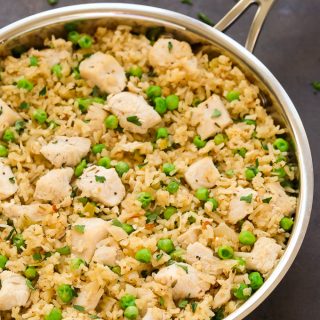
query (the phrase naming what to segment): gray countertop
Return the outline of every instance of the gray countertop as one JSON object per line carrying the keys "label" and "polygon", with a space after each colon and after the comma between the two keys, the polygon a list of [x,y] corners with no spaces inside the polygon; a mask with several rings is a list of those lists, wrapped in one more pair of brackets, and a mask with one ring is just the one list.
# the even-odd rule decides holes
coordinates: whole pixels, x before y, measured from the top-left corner
{"label": "gray countertop", "polygon": [[[320,92],[316,95],[310,85],[310,81],[320,81],[320,33],[319,28],[320,0],[278,0],[266,22],[254,54],[266,65],[282,84],[292,99],[301,117],[307,132],[312,149],[315,173],[315,193],[312,217],[306,238],[295,262],[283,280],[267,300],[252,313],[247,319],[252,320],[291,320],[302,319],[315,320],[320,319],[320,275],[319,271],[320,259],[320,214],[320,196],[319,173],[320,151],[319,143],[320,139]],[[179,0],[166,0],[98,1],[60,0],[57,7],[75,4],[101,2],[118,2],[150,5],[169,9],[195,17],[198,12],[204,12],[211,17],[213,21],[217,21],[235,4],[235,0],[193,0],[194,6],[182,5]],[[32,14],[53,8],[47,4],[47,0],[0,0],[0,27]],[[247,13],[240,22],[230,29],[228,34],[243,44],[254,10]]]}

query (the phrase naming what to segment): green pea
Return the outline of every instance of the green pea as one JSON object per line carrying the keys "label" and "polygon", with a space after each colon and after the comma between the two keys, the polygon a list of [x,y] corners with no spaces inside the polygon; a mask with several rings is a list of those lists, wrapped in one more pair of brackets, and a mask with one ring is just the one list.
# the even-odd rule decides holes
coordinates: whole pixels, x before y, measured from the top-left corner
{"label": "green pea", "polygon": [[147,208],[154,199],[152,195],[148,192],[143,192],[138,195],[138,200],[141,204],[141,207],[145,209],[146,208]]}
{"label": "green pea", "polygon": [[62,76],[62,66],[60,64],[56,64],[52,66],[51,71],[57,78],[61,78]]}
{"label": "green pea", "polygon": [[158,86],[150,86],[146,91],[147,97],[152,100],[157,97],[160,97],[162,94],[162,89]]}
{"label": "green pea", "polygon": [[110,269],[115,273],[120,276],[121,274],[121,267],[119,266],[115,266]]}
{"label": "green pea", "polygon": [[262,276],[259,272],[252,272],[249,274],[250,286],[254,291],[257,290],[263,285],[264,281],[263,277]]}
{"label": "green pea", "polygon": [[13,131],[14,130],[8,129],[7,128],[4,132],[2,137],[3,141],[7,142],[11,142],[15,141],[15,135]]}
{"label": "green pea", "polygon": [[76,99],[76,101],[81,112],[83,113],[87,112],[89,107],[92,103],[92,99],[90,98],[80,98]]}
{"label": "green pea", "polygon": [[66,246],[59,248],[56,250],[59,254],[60,252],[60,255],[69,255],[71,252],[71,250],[69,246]]}
{"label": "green pea", "polygon": [[175,169],[175,165],[170,163],[164,163],[162,167],[162,171],[167,175],[171,175],[171,174]]}
{"label": "green pea", "polygon": [[0,144],[0,157],[7,157],[9,152],[7,148],[3,145]]}
{"label": "green pea", "polygon": [[34,56],[31,56],[29,59],[29,66],[34,66],[34,67],[38,66],[38,58]]}
{"label": "green pea", "polygon": [[158,240],[157,245],[158,249],[163,251],[169,254],[175,250],[175,247],[172,240],[165,238],[167,239],[162,239]]}
{"label": "green pea", "polygon": [[207,201],[209,196],[209,190],[206,188],[202,187],[198,189],[197,189],[195,193],[196,198],[200,200],[201,201]]}
{"label": "green pea", "polygon": [[45,320],[62,320],[62,311],[59,309],[55,307],[50,311],[50,313],[49,314],[45,316]]}
{"label": "green pea", "polygon": [[210,198],[206,200],[208,201],[206,202],[210,202],[212,205],[212,211],[215,211],[218,207],[219,203],[218,202],[215,198]]}
{"label": "green pea", "polygon": [[83,159],[76,167],[74,171],[75,176],[77,177],[81,176],[85,168],[87,168],[87,163],[85,159]]}
{"label": "green pea", "polygon": [[215,144],[218,145],[219,145],[226,142],[227,140],[226,136],[224,134],[220,133],[216,135],[215,134],[214,140],[213,138]]}
{"label": "green pea", "polygon": [[168,220],[172,217],[171,216],[175,214],[176,212],[177,214],[177,208],[173,206],[168,206],[170,207],[166,207],[166,209],[165,209],[163,214],[165,219]]}
{"label": "green pea", "polygon": [[171,194],[173,194],[177,192],[179,188],[180,184],[180,183],[174,180],[173,180],[171,181],[170,181],[166,188],[167,191]]}
{"label": "green pea", "polygon": [[129,70],[129,72],[128,72],[130,76],[141,78],[143,73],[142,68],[138,66],[132,66]]}
{"label": "green pea", "polygon": [[218,252],[217,252],[219,257],[224,260],[229,259],[231,259],[233,257],[234,251],[232,247],[224,245],[225,246],[221,246],[218,248]]}
{"label": "green pea", "polygon": [[97,164],[100,166],[104,167],[108,169],[109,168],[111,168],[111,159],[108,157],[103,157],[99,159]]}
{"label": "green pea", "polygon": [[173,251],[170,255],[170,257],[174,260],[178,262],[182,262],[184,261],[183,256],[186,253],[184,249],[178,248],[177,249]]}
{"label": "green pea", "polygon": [[81,35],[78,40],[78,44],[81,48],[86,49],[91,47],[93,43],[93,40],[91,36],[84,34],[85,35]]}
{"label": "green pea", "polygon": [[247,154],[247,149],[243,147],[238,149],[237,148],[236,153],[237,153],[243,158],[245,158],[246,152]]}
{"label": "green pea", "polygon": [[245,176],[248,181],[251,181],[257,174],[257,170],[255,170],[252,168],[247,168],[245,171]]}
{"label": "green pea", "polygon": [[1,254],[0,255],[0,269],[4,269],[6,264],[8,260],[9,259],[5,256]]}
{"label": "green pea", "polygon": [[72,42],[74,44],[78,44],[78,42],[80,38],[80,34],[76,31],[72,30],[74,31],[70,31],[68,34],[68,40]]}
{"label": "green pea", "polygon": [[179,104],[179,97],[176,95],[170,95],[166,97],[166,103],[168,110],[172,111],[178,108]]}
{"label": "green pea", "polygon": [[35,279],[38,275],[38,273],[35,267],[29,266],[31,267],[27,267],[24,273],[27,279],[31,280]]}
{"label": "green pea", "polygon": [[135,257],[135,259],[139,261],[139,262],[146,263],[150,263],[152,255],[150,250],[146,248],[143,248],[136,252]]}
{"label": "green pea", "polygon": [[42,256],[41,253],[37,252],[32,255],[34,256],[32,256],[35,261],[41,261],[42,260]]}
{"label": "green pea", "polygon": [[252,245],[256,242],[256,238],[254,234],[252,232],[248,231],[241,231],[239,235],[239,242],[244,245]]}
{"label": "green pea", "polygon": [[204,147],[207,143],[204,139],[203,141],[200,136],[195,136],[193,140],[194,145],[199,149]]}
{"label": "green pea", "polygon": [[129,166],[126,162],[122,161],[118,162],[115,166],[115,169],[119,176],[122,177],[123,174],[129,171],[130,167]]}
{"label": "green pea", "polygon": [[240,300],[244,300],[248,299],[251,295],[251,289],[244,283],[240,283],[232,289],[232,292],[235,297]]}
{"label": "green pea", "polygon": [[71,260],[71,269],[73,270],[77,270],[81,267],[80,266],[85,264],[85,261],[83,259],[79,258],[75,258]]}
{"label": "green pea", "polygon": [[138,317],[139,313],[138,308],[135,306],[130,306],[125,309],[124,314],[125,318],[132,320],[130,319],[136,319]]}
{"label": "green pea", "polygon": [[292,218],[285,217],[281,219],[280,223],[280,227],[284,230],[288,232],[289,230],[290,232],[293,226],[294,222]]}
{"label": "green pea", "polygon": [[277,176],[278,176],[279,179],[283,179],[285,178],[287,174],[284,168],[283,167],[281,168],[273,169],[272,172]]}
{"label": "green pea", "polygon": [[161,97],[158,97],[154,99],[155,106],[155,110],[161,115],[164,114],[167,110],[166,100],[165,99]]}
{"label": "green pea", "polygon": [[238,273],[244,273],[246,270],[246,263],[244,259],[240,257],[234,257],[235,260],[237,260],[237,264],[233,266],[233,270],[234,270]]}
{"label": "green pea", "polygon": [[75,292],[71,285],[65,284],[61,284],[57,289],[57,294],[59,298],[60,298],[62,302],[66,303],[70,303],[71,301],[75,296]]}
{"label": "green pea", "polygon": [[93,146],[92,149],[92,153],[96,155],[97,154],[101,153],[103,150],[104,149],[106,148],[105,144],[97,144]]}
{"label": "green pea", "polygon": [[28,91],[31,91],[32,90],[34,86],[33,83],[24,78],[17,80],[17,87],[20,89],[24,89]]}
{"label": "green pea", "polygon": [[285,140],[281,138],[279,138],[275,140],[273,144],[274,147],[282,152],[285,152],[289,150],[289,143]]}
{"label": "green pea", "polygon": [[130,306],[135,306],[136,304],[135,299],[136,301],[136,297],[132,295],[128,294],[127,294],[123,296],[122,296],[119,301],[120,307],[123,309],[125,309]]}
{"label": "green pea", "polygon": [[168,137],[168,130],[165,128],[158,128],[156,133],[156,137],[157,141],[159,139],[164,139]]}
{"label": "green pea", "polygon": [[240,94],[240,92],[236,91],[231,91],[227,93],[226,97],[227,101],[231,102],[235,100],[239,100]]}
{"label": "green pea", "polygon": [[15,126],[14,127],[17,133],[20,134],[24,131],[26,124],[27,123],[23,120],[18,120],[15,122]]}
{"label": "green pea", "polygon": [[36,109],[33,114],[33,119],[37,121],[40,124],[44,124],[46,122],[47,118],[47,114],[45,110],[41,109]]}
{"label": "green pea", "polygon": [[18,250],[21,250],[24,246],[25,248],[25,240],[23,239],[23,235],[21,234],[15,234],[17,235],[13,236],[12,241],[13,245],[15,245]]}
{"label": "green pea", "polygon": [[119,121],[118,120],[117,116],[113,115],[109,115],[104,121],[104,123],[107,129],[117,129]]}

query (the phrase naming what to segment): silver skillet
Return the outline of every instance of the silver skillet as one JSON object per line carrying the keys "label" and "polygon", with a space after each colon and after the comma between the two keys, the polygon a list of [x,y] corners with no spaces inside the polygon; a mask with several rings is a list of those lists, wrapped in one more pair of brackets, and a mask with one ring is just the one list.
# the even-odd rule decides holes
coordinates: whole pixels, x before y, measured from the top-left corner
{"label": "silver skillet", "polygon": [[[75,21],[81,21],[81,28],[87,32],[93,32],[96,27],[103,25],[112,28],[119,24],[131,25],[136,32],[144,32],[147,27],[154,26],[164,26],[166,31],[179,39],[187,40],[192,44],[202,44],[206,49],[209,55],[216,56],[222,53],[228,55],[246,74],[250,81],[254,82],[260,89],[260,97],[263,104],[278,122],[287,127],[296,148],[296,156],[299,168],[300,180],[300,193],[294,228],[286,250],[278,265],[263,286],[246,302],[238,309],[225,319],[229,320],[242,319],[255,309],[272,291],[279,283],[286,273],[293,262],[299,250],[306,232],[311,212],[313,196],[313,171],[311,154],[307,137],[301,120],[292,102],[281,85],[271,73],[252,53],[256,41],[266,16],[275,0],[240,0],[218,24],[213,28],[187,16],[175,12],[147,6],[114,3],[104,4],[89,4],[66,7],[41,13],[18,21],[0,30],[0,58],[10,54],[12,48],[23,45],[28,47],[40,45],[44,38],[53,34],[60,36],[66,35],[63,26],[68,22]],[[256,4],[258,9],[250,30],[245,47],[221,32],[231,25],[251,4]]]}

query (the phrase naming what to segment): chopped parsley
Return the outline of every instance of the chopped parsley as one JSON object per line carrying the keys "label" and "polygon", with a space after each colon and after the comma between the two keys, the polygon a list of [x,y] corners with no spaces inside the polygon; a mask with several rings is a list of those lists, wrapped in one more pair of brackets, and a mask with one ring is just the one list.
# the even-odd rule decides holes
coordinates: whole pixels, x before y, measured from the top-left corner
{"label": "chopped parsley", "polygon": [[178,303],[178,307],[182,309],[183,309],[187,306],[188,302],[187,300],[180,300]]}
{"label": "chopped parsley", "polygon": [[15,178],[14,177],[10,177],[9,180],[10,183],[14,184],[15,182]]}
{"label": "chopped parsley", "polygon": [[140,169],[147,165],[148,163],[149,162],[144,162],[144,163],[137,165],[139,169]]}
{"label": "chopped parsley", "polygon": [[211,26],[215,25],[214,24],[214,22],[205,14],[200,12],[199,14],[198,12],[198,19],[206,24],[207,24]]}
{"label": "chopped parsley", "polygon": [[221,116],[222,114],[220,110],[216,109],[214,109],[212,114],[211,117],[212,118],[217,118]]}
{"label": "chopped parsley", "polygon": [[320,81],[314,81],[313,83],[312,81],[312,86],[316,91],[320,91]]}
{"label": "chopped parsley", "polygon": [[163,253],[158,254],[156,256],[156,260],[158,261],[163,257]]}
{"label": "chopped parsley", "polygon": [[188,267],[184,265],[180,264],[177,264],[177,266],[179,266],[181,268],[188,274]]}
{"label": "chopped parsley", "polygon": [[78,232],[79,233],[83,234],[85,230],[85,225],[75,225],[74,228],[74,230]]}
{"label": "chopped parsley", "polygon": [[131,116],[127,117],[127,121],[132,123],[138,126],[141,126],[142,124],[138,117],[134,115],[135,116]]}
{"label": "chopped parsley", "polygon": [[95,175],[95,178],[96,182],[103,183],[107,180],[106,179],[104,176],[99,176]]}
{"label": "chopped parsley", "polygon": [[160,297],[159,300],[160,307],[161,305],[163,307],[165,303],[164,300],[164,298],[162,297]]}
{"label": "chopped parsley", "polygon": [[35,290],[35,289],[32,283],[29,279],[26,279],[26,284],[29,289],[34,290]]}
{"label": "chopped parsley", "polygon": [[73,308],[78,311],[83,312],[85,311],[85,308],[83,306],[77,305],[73,305]]}
{"label": "chopped parsley", "polygon": [[193,4],[192,0],[181,0],[181,2],[182,4],[193,5]]}
{"label": "chopped parsley", "polygon": [[245,201],[243,202],[251,203],[252,201],[253,195],[252,194],[248,194],[250,195],[240,197],[240,201]]}
{"label": "chopped parsley", "polygon": [[169,52],[171,52],[173,47],[173,45],[171,41],[169,41],[168,44],[168,48]]}
{"label": "chopped parsley", "polygon": [[264,199],[263,198],[262,202],[265,203],[269,204],[272,199],[272,197],[269,197]]}
{"label": "chopped parsley", "polygon": [[192,302],[191,304],[191,308],[194,314],[195,310],[196,311],[198,304],[196,302]]}
{"label": "chopped parsley", "polygon": [[47,90],[46,86],[42,88],[39,93],[39,96],[45,96],[47,92]]}

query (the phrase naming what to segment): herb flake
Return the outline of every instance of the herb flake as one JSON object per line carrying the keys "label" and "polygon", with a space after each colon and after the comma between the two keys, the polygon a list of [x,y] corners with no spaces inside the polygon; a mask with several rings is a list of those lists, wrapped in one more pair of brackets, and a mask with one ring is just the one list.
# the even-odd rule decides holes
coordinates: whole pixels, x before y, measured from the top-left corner
{"label": "herb flake", "polygon": [[214,25],[214,22],[205,14],[200,12],[199,14],[198,12],[198,19],[204,23],[209,25],[212,26]]}
{"label": "herb flake", "polygon": [[127,121],[132,123],[138,126],[141,126],[142,124],[138,117],[134,115],[132,116],[127,117]]}
{"label": "herb flake", "polygon": [[265,203],[269,204],[272,199],[272,197],[269,197],[264,199],[263,198],[262,202]]}
{"label": "herb flake", "polygon": [[83,306],[77,305],[73,305],[73,308],[78,311],[83,312],[85,311],[85,308]]}
{"label": "herb flake", "polygon": [[211,117],[212,118],[217,118],[221,116],[222,114],[220,110],[216,109],[214,109],[212,114]]}
{"label": "herb flake", "polygon": [[95,178],[96,182],[103,183],[107,180],[106,179],[104,176],[99,176],[95,175]]}
{"label": "herb flake", "polygon": [[311,83],[312,86],[314,90],[319,91],[320,91],[320,81],[315,81]]}
{"label": "herb flake", "polygon": [[75,225],[74,228],[74,230],[78,232],[79,233],[83,234],[85,230],[85,225]]}
{"label": "herb flake", "polygon": [[183,4],[186,4],[192,6],[193,4],[192,0],[181,0],[182,5]]}
{"label": "herb flake", "polygon": [[169,52],[171,52],[173,48],[173,45],[171,41],[169,41],[168,44],[168,48]]}
{"label": "herb flake", "polygon": [[253,194],[250,194],[246,196],[241,196],[240,199],[240,201],[244,201],[245,202],[250,203],[252,202]]}

